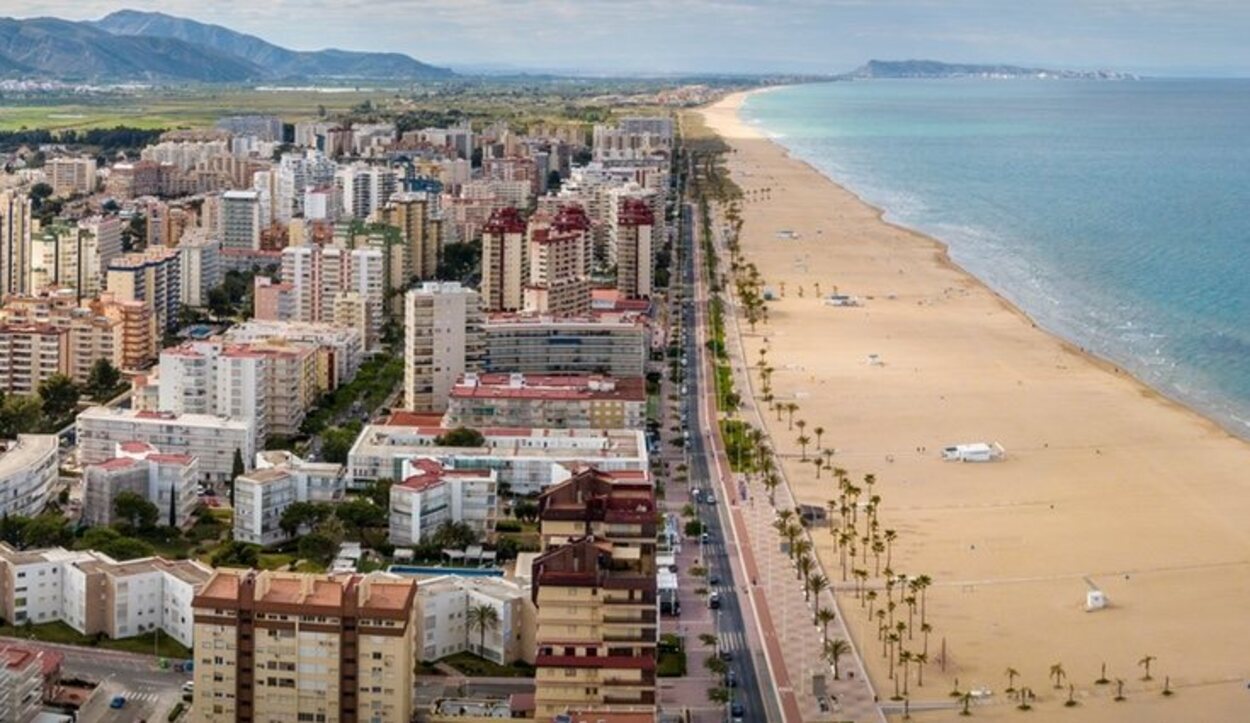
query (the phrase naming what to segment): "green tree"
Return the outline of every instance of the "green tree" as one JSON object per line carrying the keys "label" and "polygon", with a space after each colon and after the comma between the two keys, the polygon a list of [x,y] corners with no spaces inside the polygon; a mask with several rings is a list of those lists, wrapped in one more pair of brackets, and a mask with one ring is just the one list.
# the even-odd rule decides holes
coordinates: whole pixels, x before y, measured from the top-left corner
{"label": "green tree", "polygon": [[232,540],[223,545],[213,554],[211,560],[213,567],[232,567],[253,568],[258,565],[261,546]]}
{"label": "green tree", "polygon": [[57,514],[45,514],[34,518],[26,525],[23,531],[23,548],[42,548],[63,545],[71,538],[67,520]]}
{"label": "green tree", "polygon": [[17,395],[5,395],[0,403],[0,438],[13,439],[19,434],[31,433],[37,431],[41,424],[43,417],[41,400],[37,396]]}
{"label": "green tree", "polygon": [[370,527],[381,527],[386,525],[388,520],[386,507],[380,507],[371,500],[366,498],[356,498],[338,505],[335,509],[335,514],[348,526],[358,530]]}
{"label": "green tree", "polygon": [[59,420],[76,410],[80,394],[79,388],[68,376],[58,373],[50,376],[41,383],[38,388],[38,394],[43,404],[43,412],[48,419]]}
{"label": "green tree", "polygon": [[463,522],[453,522],[449,521],[443,523],[434,533],[431,538],[431,542],[439,548],[460,549],[478,543],[478,535],[472,527]]}
{"label": "green tree", "polygon": [[488,630],[492,630],[498,627],[500,620],[497,609],[493,605],[483,603],[471,606],[466,613],[466,632],[476,629],[480,636],[478,652],[479,656],[485,658],[485,637]]}
{"label": "green tree", "polygon": [[295,502],[284,510],[279,522],[280,529],[290,538],[295,538],[304,527],[310,529],[323,520],[331,513],[331,508],[327,505],[309,502]]}
{"label": "green tree", "polygon": [[30,518],[19,515],[11,515],[5,514],[0,519],[0,540],[12,546],[20,548],[23,544],[25,527],[31,522]]}
{"label": "green tree", "polygon": [[341,427],[331,427],[322,434],[322,456],[325,461],[340,464],[346,464],[351,447],[357,435],[349,429]]}
{"label": "green tree", "polygon": [[435,445],[448,447],[471,448],[482,447],[485,443],[485,437],[480,431],[461,426],[435,438]]}
{"label": "green tree", "polygon": [[121,382],[121,373],[107,358],[100,358],[93,364],[89,373],[86,388],[89,395],[97,402],[106,402]]}
{"label": "green tree", "polygon": [[849,644],[846,640],[840,638],[836,638],[825,641],[823,648],[823,654],[825,658],[833,667],[835,680],[840,679],[840,669],[839,662],[841,657],[850,654],[851,648]]}
{"label": "green tree", "polygon": [[130,491],[122,491],[115,496],[113,502],[113,512],[116,517],[133,529],[149,529],[155,526],[159,518],[159,511],[157,507],[137,493]]}
{"label": "green tree", "polygon": [[151,556],[155,552],[152,545],[142,540],[124,536],[115,529],[108,527],[92,527],[85,531],[75,544],[75,549],[99,551],[121,561]]}
{"label": "green tree", "polygon": [[321,532],[313,532],[302,537],[299,543],[299,554],[304,558],[323,566],[327,565],[333,558],[338,549],[338,543]]}
{"label": "green tree", "polygon": [[244,474],[246,472],[246,468],[242,453],[240,449],[236,448],[233,458],[232,467],[232,479]]}

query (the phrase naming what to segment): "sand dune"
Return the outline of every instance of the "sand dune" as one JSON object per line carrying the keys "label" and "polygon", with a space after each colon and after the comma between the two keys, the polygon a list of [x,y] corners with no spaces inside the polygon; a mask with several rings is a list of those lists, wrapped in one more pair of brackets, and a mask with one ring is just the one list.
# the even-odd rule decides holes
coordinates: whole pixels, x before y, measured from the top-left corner
{"label": "sand dune", "polygon": [[[948,261],[940,243],[883,222],[877,212],[738,120],[739,93],[705,111],[706,122],[733,146],[727,165],[745,192],[743,251],[783,299],[770,303],[770,325],[745,340],[751,363],[767,336],[777,397],[798,400],[801,418],[826,429],[825,442],[838,450],[834,462],[856,477],[878,474],[883,526],[900,531],[896,569],[933,576],[928,615],[949,653],[946,675],[932,664],[913,699],[944,699],[957,675],[961,686],[1007,687],[1003,669],[1014,666],[1039,696],[1034,717],[1124,721],[1231,720],[1244,717],[1250,694],[1242,678],[1250,661],[1250,620],[1245,612],[1250,580],[1250,446],[1115,369],[1036,328],[1029,319]],[[998,441],[1008,450],[1006,460],[988,465],[941,462],[939,448],[948,443]],[[828,475],[818,481],[810,465],[790,461],[786,468],[801,500],[820,504],[835,494]],[[1062,663],[1085,703],[1065,710],[1046,676],[1051,663]],[[1109,688],[1091,686],[1105,660],[1111,678],[1125,678],[1129,701],[1114,704]],[[1083,611],[1088,578],[1109,594],[1112,606],[1095,614]],[[879,649],[852,596],[842,600],[866,649]],[[816,287],[862,298],[860,307],[829,308],[816,297]],[[797,455],[796,434],[784,422],[771,424],[779,451]],[[1019,715],[999,694],[976,714],[989,719]],[[838,571],[828,533],[815,532],[827,570]],[[1139,658],[1156,655],[1153,683],[1140,682]],[[873,656],[874,678],[887,691],[883,661]],[[1167,700],[1158,693],[1167,674],[1179,695]],[[779,239],[780,229],[793,229],[798,238]],[[923,714],[938,719],[956,717],[950,712]]]}

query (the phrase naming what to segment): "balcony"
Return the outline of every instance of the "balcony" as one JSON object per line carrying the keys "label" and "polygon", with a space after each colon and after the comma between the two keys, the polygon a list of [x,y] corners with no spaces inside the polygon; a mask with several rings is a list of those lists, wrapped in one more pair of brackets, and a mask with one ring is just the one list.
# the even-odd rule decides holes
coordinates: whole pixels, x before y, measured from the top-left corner
{"label": "balcony", "polygon": [[602,617],[602,622],[608,624],[618,623],[637,624],[655,624],[657,617],[655,609],[649,609],[632,612],[621,610],[614,610],[609,607]]}

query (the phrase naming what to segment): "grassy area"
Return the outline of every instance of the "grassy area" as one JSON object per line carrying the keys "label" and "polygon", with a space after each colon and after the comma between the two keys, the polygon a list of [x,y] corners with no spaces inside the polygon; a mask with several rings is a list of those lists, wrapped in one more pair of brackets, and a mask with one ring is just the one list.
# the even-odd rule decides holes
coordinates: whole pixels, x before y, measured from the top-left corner
{"label": "grassy area", "polygon": [[462,652],[444,658],[439,661],[469,676],[504,677],[532,677],[534,673],[534,667],[519,661],[510,665],[501,665],[478,657],[466,652]]}
{"label": "grassy area", "polygon": [[84,635],[79,633],[64,622],[57,621],[38,625],[0,626],[0,636],[20,638],[44,642],[104,648],[148,655],[158,654],[163,657],[183,659],[190,657],[192,652],[165,633],[159,633],[159,646],[154,650],[154,639],[157,633],[149,633],[131,638],[115,639]]}
{"label": "grassy area", "polygon": [[263,570],[285,570],[292,563],[296,561],[297,557],[293,554],[273,553],[261,553],[259,556],[259,567]]}

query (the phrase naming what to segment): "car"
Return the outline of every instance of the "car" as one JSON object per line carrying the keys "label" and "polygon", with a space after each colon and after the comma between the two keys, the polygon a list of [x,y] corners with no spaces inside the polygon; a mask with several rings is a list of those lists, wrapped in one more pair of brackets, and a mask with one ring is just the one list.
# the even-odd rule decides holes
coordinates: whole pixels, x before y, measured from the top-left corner
{"label": "car", "polygon": [[720,585],[720,580],[719,576],[715,574],[711,574],[708,578],[708,583],[711,585]]}
{"label": "car", "polygon": [[118,695],[112,698],[109,705],[110,709],[122,709],[126,704],[127,700],[124,696]]}
{"label": "car", "polygon": [[708,599],[708,607],[711,609],[719,609],[721,603],[720,594],[714,591],[709,594]]}
{"label": "car", "polygon": [[712,505],[716,504],[716,499],[714,495],[709,491],[704,498],[704,502],[707,504]]}
{"label": "car", "polygon": [[735,717],[743,717],[745,714],[745,709],[741,702],[734,701],[731,705],[731,714]]}
{"label": "car", "polygon": [[194,691],[194,681],[185,681],[180,690],[184,693],[189,693]]}
{"label": "car", "polygon": [[708,544],[710,541],[710,536],[708,532],[703,532],[701,536],[701,542],[704,544]]}
{"label": "car", "polygon": [[728,662],[732,660],[733,656],[732,651],[726,648],[721,648],[718,653],[718,657],[723,661]]}
{"label": "car", "polygon": [[727,687],[732,688],[736,688],[738,684],[737,678],[736,674],[734,670],[729,670],[726,677],[726,681]]}

